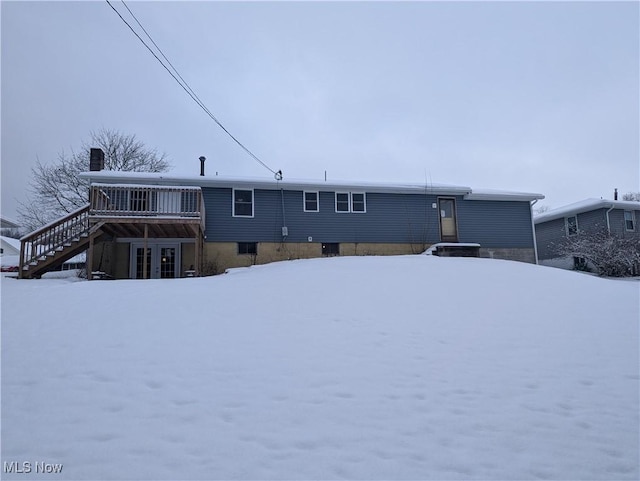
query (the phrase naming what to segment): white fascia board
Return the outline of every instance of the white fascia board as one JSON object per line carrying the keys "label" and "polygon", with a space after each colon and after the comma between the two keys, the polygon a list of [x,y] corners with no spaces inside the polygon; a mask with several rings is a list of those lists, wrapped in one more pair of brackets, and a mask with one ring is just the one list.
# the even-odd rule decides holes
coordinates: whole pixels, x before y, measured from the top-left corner
{"label": "white fascia board", "polygon": [[616,208],[626,210],[640,210],[640,203],[632,201],[619,201],[603,199],[585,199],[585,200],[574,203],[555,209],[549,211],[534,217],[534,223],[537,224],[554,220],[561,218],[574,216],[582,213],[600,209]]}
{"label": "white fascia board", "polygon": [[274,179],[215,176],[177,176],[164,173],[148,173],[113,171],[81,172],[80,177],[89,180],[93,183],[106,183],[111,184],[122,183],[126,185],[135,184],[150,187],[157,185],[188,186],[274,190],[281,189],[303,191],[311,190],[320,192],[355,191],[373,193],[426,194],[441,195],[461,195],[467,200],[473,200],[530,201],[545,198],[540,194],[478,189],[473,189],[467,186],[428,183],[422,184],[336,181],[319,181],[295,179],[286,179],[279,181]]}
{"label": "white fascia board", "polygon": [[474,190],[463,198],[466,200],[484,200],[507,201],[527,201],[540,200],[545,198],[544,195],[536,193],[528,193],[504,191],[477,189],[472,189]]}
{"label": "white fascia board", "polygon": [[164,173],[147,173],[112,171],[81,172],[80,177],[88,180],[93,184],[123,184],[127,186],[143,184],[148,187],[160,185],[212,187],[275,190],[283,189],[303,191],[307,190],[322,191],[356,191],[390,193],[397,193],[466,195],[471,192],[471,187],[440,184],[415,184],[333,181],[331,182],[289,179],[279,181],[262,178],[240,178],[220,176],[177,176]]}

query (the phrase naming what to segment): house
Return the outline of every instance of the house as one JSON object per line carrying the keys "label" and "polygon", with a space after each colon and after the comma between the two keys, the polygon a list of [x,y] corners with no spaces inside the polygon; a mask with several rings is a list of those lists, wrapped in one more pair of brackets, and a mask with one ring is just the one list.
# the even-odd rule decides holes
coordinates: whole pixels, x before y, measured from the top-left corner
{"label": "house", "polygon": [[20,240],[5,236],[0,236],[0,256],[6,256],[4,255],[13,256],[18,256],[20,252]]}
{"label": "house", "polygon": [[[60,238],[57,243],[60,254],[49,252],[50,257],[68,255],[81,246],[88,250],[87,256],[91,271],[102,277],[125,278],[171,278],[224,272],[228,268],[291,259],[341,255],[377,255],[418,253],[437,243],[478,243],[480,256],[536,263],[537,258],[531,208],[532,202],[545,197],[539,194],[478,190],[463,186],[424,184],[361,183],[237,178],[218,176],[174,176],[163,173],[142,173],[103,171],[97,159],[89,171],[80,176],[90,181],[90,204],[65,220],[67,227],[49,226],[29,237],[25,251],[34,252],[24,260],[21,274],[25,277],[37,277],[48,254],[37,246],[47,243],[48,230],[59,230]],[[61,234],[66,228],[71,234]]]}
{"label": "house", "polygon": [[581,269],[587,267],[585,259],[579,258],[568,258],[560,255],[558,249],[564,242],[573,237],[591,233],[605,232],[621,237],[640,236],[640,229],[638,225],[640,218],[640,202],[597,199],[587,199],[566,206],[548,211],[534,218],[536,239],[540,264],[569,269]]}
{"label": "house", "polygon": [[0,235],[5,236],[9,236],[16,235],[21,226],[16,222],[4,216],[0,216]]}

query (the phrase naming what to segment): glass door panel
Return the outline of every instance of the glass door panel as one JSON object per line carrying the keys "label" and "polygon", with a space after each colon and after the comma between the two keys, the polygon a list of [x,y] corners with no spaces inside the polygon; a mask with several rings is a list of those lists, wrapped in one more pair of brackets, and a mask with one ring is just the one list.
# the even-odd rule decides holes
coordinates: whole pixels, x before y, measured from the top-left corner
{"label": "glass door panel", "polygon": [[[135,261],[136,265],[135,276],[136,279],[141,279],[145,278],[143,274],[144,270],[144,247],[136,247],[136,256]],[[147,247],[147,255],[146,278],[149,279],[151,278],[152,266],[152,260],[154,257],[153,253],[154,249],[151,247]]]}
{"label": "glass door panel", "polygon": [[176,247],[160,247],[160,278],[176,278]]}

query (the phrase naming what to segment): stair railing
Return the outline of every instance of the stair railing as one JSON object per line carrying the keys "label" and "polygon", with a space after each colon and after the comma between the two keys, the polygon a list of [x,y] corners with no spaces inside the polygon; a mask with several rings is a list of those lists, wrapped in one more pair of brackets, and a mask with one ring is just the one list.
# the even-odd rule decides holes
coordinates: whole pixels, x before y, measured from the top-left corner
{"label": "stair railing", "polygon": [[24,267],[38,262],[38,260],[50,254],[63,250],[65,246],[89,232],[89,204],[72,212],[67,215],[24,236],[20,239],[21,243],[21,247],[19,269],[20,278],[24,271]]}

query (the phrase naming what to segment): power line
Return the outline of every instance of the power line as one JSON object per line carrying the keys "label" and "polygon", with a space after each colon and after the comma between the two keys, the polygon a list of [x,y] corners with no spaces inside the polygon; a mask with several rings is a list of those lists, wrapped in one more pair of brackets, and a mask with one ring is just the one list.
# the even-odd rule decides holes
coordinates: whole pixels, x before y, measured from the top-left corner
{"label": "power line", "polygon": [[110,0],[104,0],[111,8],[163,67],[200,108],[240,147],[257,162],[276,176],[282,177],[281,171],[276,171],[272,169],[245,146],[232,134],[223,125],[210,111],[184,79],[158,46],[149,34],[123,0],[121,0],[122,3],[162,56],[176,73],[174,74],[152,49],[111,3]]}

